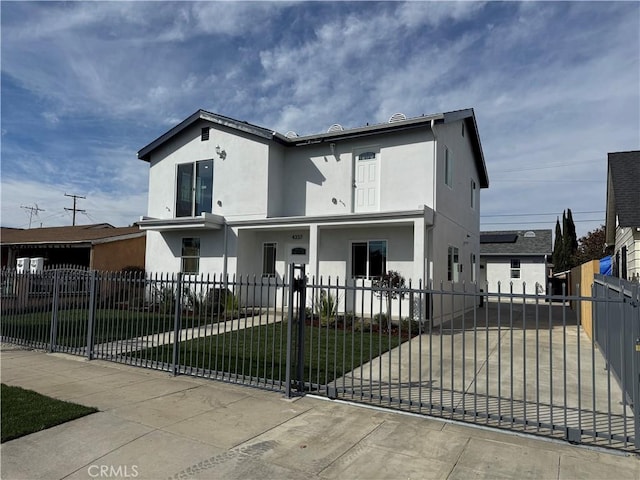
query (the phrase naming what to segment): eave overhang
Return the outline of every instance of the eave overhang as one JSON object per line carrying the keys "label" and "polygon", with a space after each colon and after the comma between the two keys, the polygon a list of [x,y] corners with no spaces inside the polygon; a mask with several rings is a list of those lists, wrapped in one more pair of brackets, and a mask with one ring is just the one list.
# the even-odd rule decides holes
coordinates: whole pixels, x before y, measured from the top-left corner
{"label": "eave overhang", "polygon": [[160,232],[173,231],[196,230],[219,230],[225,225],[225,219],[221,216],[209,213],[203,213],[202,215],[193,217],[183,217],[167,219],[161,219],[146,217],[142,217],[138,223],[139,228],[144,231],[156,231]]}

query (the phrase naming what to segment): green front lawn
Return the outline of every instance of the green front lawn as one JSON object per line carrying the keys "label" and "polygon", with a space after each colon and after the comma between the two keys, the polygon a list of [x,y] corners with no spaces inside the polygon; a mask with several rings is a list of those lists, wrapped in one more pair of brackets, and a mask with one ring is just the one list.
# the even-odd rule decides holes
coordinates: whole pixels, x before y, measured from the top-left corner
{"label": "green front lawn", "polygon": [[1,443],[14,439],[67,422],[98,411],[96,408],[87,407],[68,402],[58,400],[18,387],[1,384],[0,398],[1,402]]}
{"label": "green front lawn", "polygon": [[[103,343],[146,335],[155,334],[174,330],[174,315],[157,312],[146,312],[134,310],[98,309],[95,316],[94,337],[94,343]],[[35,312],[20,314],[4,314],[0,320],[0,334],[5,337],[22,339],[28,341],[48,344],[50,340],[51,328],[51,312]],[[58,311],[58,321],[56,343],[63,346],[72,347],[86,347],[87,335],[87,323],[89,314],[87,309],[68,309]]]}
{"label": "green front lawn", "polygon": [[[187,341],[180,343],[179,356],[179,364],[183,366],[244,376],[284,381],[286,377],[286,351],[287,325],[285,321],[277,324],[265,325]],[[305,326],[305,346],[304,379],[313,383],[327,384],[365,363],[398,346],[401,340],[395,335],[358,331],[351,329],[342,330],[329,327]],[[172,359],[173,344],[143,350],[135,355],[139,358],[155,358]]]}

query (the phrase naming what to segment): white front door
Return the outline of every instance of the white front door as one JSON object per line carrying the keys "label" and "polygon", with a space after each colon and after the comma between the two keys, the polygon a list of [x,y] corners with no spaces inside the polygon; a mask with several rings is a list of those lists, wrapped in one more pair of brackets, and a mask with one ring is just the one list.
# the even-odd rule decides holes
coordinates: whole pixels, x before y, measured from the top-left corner
{"label": "white front door", "polygon": [[356,157],[354,185],[354,212],[366,212],[377,211],[379,208],[379,167],[378,154],[374,152],[365,152]]}

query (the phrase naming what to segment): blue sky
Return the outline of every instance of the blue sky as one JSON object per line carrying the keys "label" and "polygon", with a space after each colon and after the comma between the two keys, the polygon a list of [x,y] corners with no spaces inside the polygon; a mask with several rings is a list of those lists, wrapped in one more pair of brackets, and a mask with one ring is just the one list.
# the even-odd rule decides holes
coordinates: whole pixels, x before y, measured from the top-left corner
{"label": "blue sky", "polygon": [[572,208],[579,236],[604,222],[607,152],[640,149],[640,2],[309,2],[299,3],[281,2],[2,2],[1,8],[1,226],[28,227],[30,205],[45,209],[32,217],[32,226],[70,225],[72,200],[63,194],[81,195],[77,223],[108,222],[120,227],[137,221],[147,210],[148,164],[138,160],[135,152],[200,108],[282,132],[293,130],[302,135],[325,131],[334,122],[350,128],[385,121],[396,111],[412,116],[474,107],[491,185],[481,196],[481,229],[552,228],[564,209]]}

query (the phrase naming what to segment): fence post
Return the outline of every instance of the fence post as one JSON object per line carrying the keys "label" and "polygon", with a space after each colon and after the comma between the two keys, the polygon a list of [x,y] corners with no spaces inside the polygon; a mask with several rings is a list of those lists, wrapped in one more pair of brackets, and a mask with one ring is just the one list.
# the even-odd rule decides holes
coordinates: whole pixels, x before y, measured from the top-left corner
{"label": "fence post", "polygon": [[93,357],[94,330],[97,302],[97,275],[95,270],[90,271],[90,288],[89,311],[87,330],[87,359],[92,361]]}
{"label": "fence post", "polygon": [[632,366],[633,370],[633,395],[634,433],[634,445],[636,449],[640,449],[640,351],[638,347],[640,343],[640,284],[636,284],[632,289],[631,294],[631,300],[628,308],[631,315],[632,333],[632,337],[635,341]]}
{"label": "fence post", "polygon": [[51,353],[55,351],[57,336],[58,317],[59,299],[60,286],[59,283],[59,270],[55,270],[54,273],[53,298],[52,313],[51,321],[50,342],[49,350]]}
{"label": "fence post", "polygon": [[296,289],[298,292],[298,302],[297,335],[297,352],[296,379],[299,392],[304,391],[304,372],[305,340],[305,318],[306,314],[305,310],[306,302],[306,287],[307,281],[305,271],[305,266],[304,264],[299,267],[300,271],[300,277],[296,281]]}
{"label": "fence post", "polygon": [[177,282],[174,317],[174,339],[173,346],[172,369],[173,375],[176,376],[179,370],[179,360],[180,328],[180,324],[182,305],[182,274],[181,272],[177,274]]}
{"label": "fence post", "polygon": [[289,266],[289,279],[288,310],[287,333],[286,363],[285,384],[285,394],[287,398],[291,398],[291,366],[292,344],[293,305],[294,294],[294,290],[293,286],[294,282],[294,265],[292,262]]}

